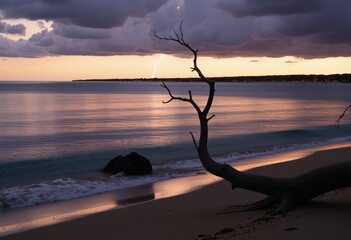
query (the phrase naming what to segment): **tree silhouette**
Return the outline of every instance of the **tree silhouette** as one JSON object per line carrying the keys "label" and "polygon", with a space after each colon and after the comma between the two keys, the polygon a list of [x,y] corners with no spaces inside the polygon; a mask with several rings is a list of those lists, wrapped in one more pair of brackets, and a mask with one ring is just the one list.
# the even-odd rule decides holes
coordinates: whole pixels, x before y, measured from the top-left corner
{"label": "tree silhouette", "polygon": [[275,178],[251,174],[239,171],[227,164],[222,164],[215,161],[210,155],[208,151],[208,123],[215,115],[208,117],[209,112],[211,108],[215,94],[215,82],[206,78],[198,66],[197,62],[199,49],[192,48],[185,40],[182,25],[181,21],[179,29],[168,36],[159,36],[155,31],[155,37],[160,40],[171,41],[181,45],[193,54],[193,67],[190,68],[196,72],[203,82],[208,85],[208,96],[206,104],[202,110],[193,99],[191,90],[188,94],[188,97],[184,97],[174,96],[168,86],[164,82],[160,85],[166,89],[169,95],[170,99],[162,102],[166,104],[176,100],[190,103],[194,108],[197,113],[200,124],[200,135],[197,142],[194,135],[190,132],[194,144],[203,167],[209,172],[226,180],[231,183],[232,189],[241,188],[261,193],[267,195],[264,199],[255,203],[242,206],[237,206],[234,210],[256,210],[260,209],[271,208],[273,214],[284,214],[298,204],[306,202],[322,194],[335,189],[351,186],[351,162],[344,162],[323,167],[317,169],[295,177],[285,178]]}
{"label": "tree silhouette", "polygon": [[349,105],[339,117],[336,122],[337,126],[339,126],[341,121],[345,116],[345,113],[346,115],[347,111],[351,111],[351,105]]}

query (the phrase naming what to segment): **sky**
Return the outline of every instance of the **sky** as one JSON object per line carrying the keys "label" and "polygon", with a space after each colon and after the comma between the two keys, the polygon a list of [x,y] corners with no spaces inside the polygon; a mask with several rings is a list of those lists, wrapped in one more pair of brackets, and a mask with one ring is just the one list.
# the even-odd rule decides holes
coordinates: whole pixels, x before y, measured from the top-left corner
{"label": "sky", "polygon": [[199,66],[206,76],[236,76],[298,74],[322,74],[349,73],[351,64],[351,1],[346,0],[187,0],[21,0],[0,0],[0,80],[63,80],[105,78],[196,77],[191,71],[191,55],[184,49],[172,42],[158,40],[154,35],[155,30],[160,36],[168,36],[179,29],[179,24],[183,20],[184,39],[194,48],[199,48]]}

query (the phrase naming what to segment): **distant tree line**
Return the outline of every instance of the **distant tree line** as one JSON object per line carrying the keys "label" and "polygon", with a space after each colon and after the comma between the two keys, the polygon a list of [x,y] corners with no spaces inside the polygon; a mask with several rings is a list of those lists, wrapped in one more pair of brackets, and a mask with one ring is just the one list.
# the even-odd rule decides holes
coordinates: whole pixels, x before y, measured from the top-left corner
{"label": "distant tree line", "polygon": [[[320,82],[327,83],[332,82],[351,83],[351,74],[342,74],[320,75],[313,74],[311,75],[278,75],[256,76],[247,76],[225,77],[209,77],[206,79],[216,82]],[[96,79],[76,80],[73,81],[145,81],[160,82],[158,81],[167,82],[202,82],[202,80],[198,78],[142,78],[120,79]]]}

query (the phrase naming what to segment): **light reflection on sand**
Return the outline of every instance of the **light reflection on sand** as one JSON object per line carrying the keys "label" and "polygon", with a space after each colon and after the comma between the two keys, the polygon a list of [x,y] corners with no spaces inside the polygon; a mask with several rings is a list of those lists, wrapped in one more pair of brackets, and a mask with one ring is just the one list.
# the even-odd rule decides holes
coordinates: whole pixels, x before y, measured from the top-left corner
{"label": "light reflection on sand", "polygon": [[[91,208],[80,210],[63,213],[56,214],[51,216],[47,216],[38,218],[32,217],[29,215],[26,217],[30,220],[26,221],[21,221],[21,222],[3,226],[1,226],[0,232],[0,236],[10,234],[16,232],[32,229],[45,226],[54,224],[65,221],[74,219],[78,217],[81,217],[92,214],[109,210],[115,208],[117,204],[107,204],[107,205]],[[0,215],[3,215],[2,212]],[[6,218],[6,213],[5,216]]]}

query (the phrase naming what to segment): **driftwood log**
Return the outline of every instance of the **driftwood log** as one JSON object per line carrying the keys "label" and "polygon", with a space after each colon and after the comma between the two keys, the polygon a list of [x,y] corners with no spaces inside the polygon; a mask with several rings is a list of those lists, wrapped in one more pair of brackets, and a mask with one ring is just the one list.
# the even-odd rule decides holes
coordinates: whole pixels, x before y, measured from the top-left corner
{"label": "driftwood log", "polygon": [[199,49],[193,48],[185,41],[181,22],[179,31],[174,31],[170,36],[159,36],[155,31],[155,37],[161,40],[172,41],[184,47],[192,53],[193,57],[193,66],[191,69],[196,72],[203,82],[208,85],[208,98],[205,106],[202,110],[193,99],[191,90],[186,98],[173,95],[169,87],[164,82],[160,85],[166,89],[170,97],[167,101],[162,102],[166,104],[176,100],[186,102],[192,105],[196,111],[200,122],[200,134],[198,142],[190,131],[190,133],[198,154],[198,156],[204,168],[209,172],[230,182],[233,189],[237,188],[241,188],[265,194],[267,197],[258,202],[238,207],[237,210],[255,210],[268,208],[272,209],[272,214],[284,214],[298,204],[306,202],[322,194],[332,190],[351,186],[351,162],[345,162],[316,169],[299,176],[287,178],[275,178],[251,174],[239,171],[227,164],[222,164],[213,160],[208,151],[208,123],[215,115],[208,116],[212,105],[215,94],[215,82],[206,78],[200,69],[197,64],[198,53]]}

